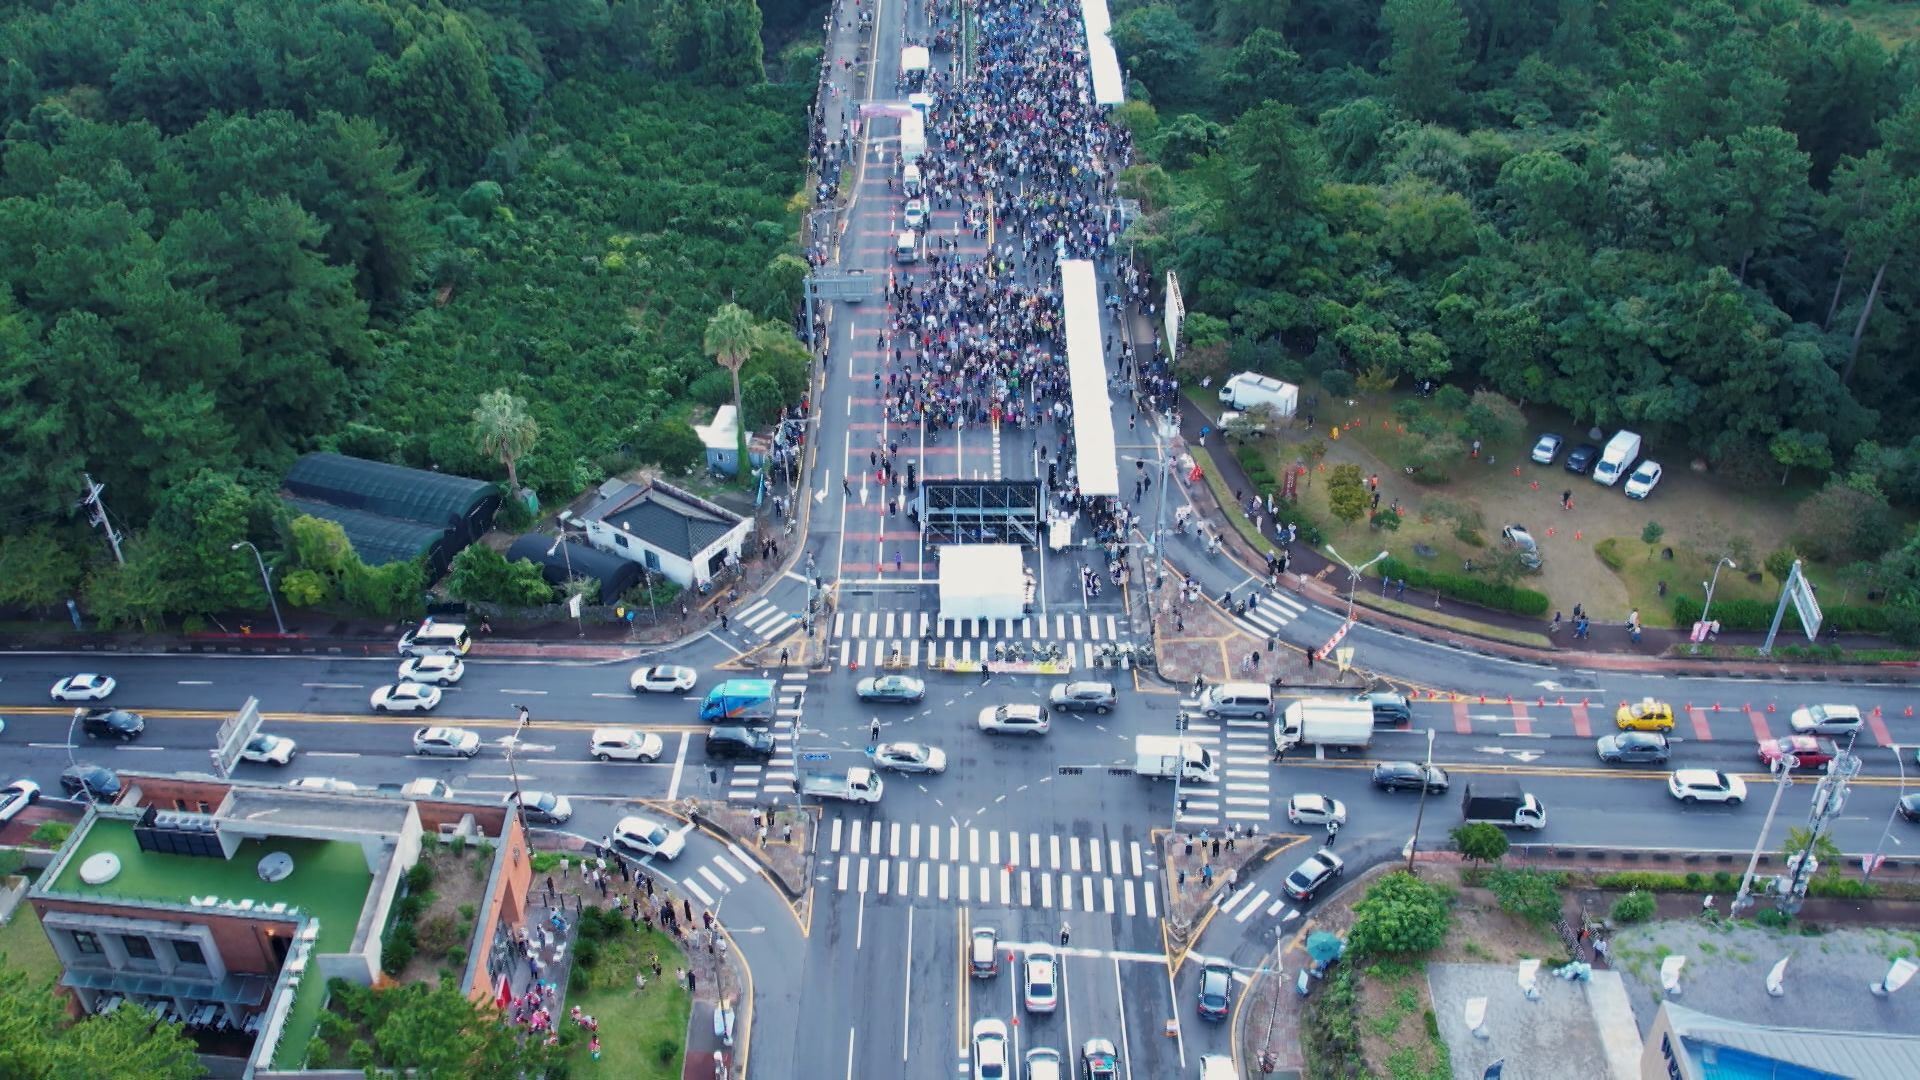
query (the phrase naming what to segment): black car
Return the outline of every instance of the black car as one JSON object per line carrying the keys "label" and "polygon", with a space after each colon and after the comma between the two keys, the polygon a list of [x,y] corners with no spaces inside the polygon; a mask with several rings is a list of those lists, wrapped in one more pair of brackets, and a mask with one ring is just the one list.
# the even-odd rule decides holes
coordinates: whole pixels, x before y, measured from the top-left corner
{"label": "black car", "polygon": [[1897,810],[1901,817],[1910,822],[1920,822],[1920,793],[1903,796],[1897,804]]}
{"label": "black car", "polygon": [[1424,786],[1429,794],[1439,794],[1447,791],[1449,784],[1447,774],[1438,766],[1425,766],[1415,762],[1386,762],[1375,766],[1372,775],[1372,784],[1385,791],[1420,790]]}
{"label": "black car", "polygon": [[776,745],[773,736],[767,731],[739,726],[722,726],[709,729],[705,739],[705,751],[709,759],[746,759],[769,760],[774,756]]}
{"label": "black car", "polygon": [[81,729],[90,738],[110,738],[126,741],[137,739],[144,731],[144,720],[139,714],[119,709],[94,708],[84,710],[81,715]]}
{"label": "black car", "polygon": [[1228,1016],[1233,983],[1231,970],[1228,966],[1218,963],[1209,963],[1201,970],[1197,1004],[1198,1015],[1203,1019],[1214,1021],[1225,1020]]}
{"label": "black car", "polygon": [[85,794],[96,800],[113,800],[122,790],[121,781],[113,771],[101,766],[86,764],[77,764],[70,767],[61,774],[59,783],[62,789],[69,797]]}
{"label": "black car", "polygon": [[1584,475],[1590,471],[1600,454],[1599,448],[1589,443],[1582,443],[1569,453],[1564,466],[1567,471],[1579,475]]}
{"label": "black car", "polygon": [[1050,709],[1065,712],[1084,711],[1104,715],[1117,705],[1117,694],[1112,684],[1103,682],[1077,681],[1054,685],[1050,690],[1048,704]]}
{"label": "black car", "polygon": [[1356,695],[1356,700],[1367,701],[1372,705],[1374,724],[1382,726],[1402,726],[1410,724],[1411,718],[1410,705],[1406,697],[1398,693],[1382,691]]}
{"label": "black car", "polygon": [[1669,759],[1670,750],[1667,738],[1662,734],[1656,732],[1624,731],[1597,739],[1597,752],[1601,761],[1611,763],[1646,764],[1663,764]]}

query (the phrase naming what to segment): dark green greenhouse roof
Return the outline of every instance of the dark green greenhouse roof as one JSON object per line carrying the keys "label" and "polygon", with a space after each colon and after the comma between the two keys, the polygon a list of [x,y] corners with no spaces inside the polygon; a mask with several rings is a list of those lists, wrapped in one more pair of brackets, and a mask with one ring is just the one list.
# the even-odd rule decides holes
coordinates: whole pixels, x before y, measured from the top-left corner
{"label": "dark green greenhouse roof", "polygon": [[467,517],[486,502],[498,498],[499,490],[493,483],[325,452],[305,455],[294,464],[286,477],[285,490],[292,496],[441,528],[464,527]]}

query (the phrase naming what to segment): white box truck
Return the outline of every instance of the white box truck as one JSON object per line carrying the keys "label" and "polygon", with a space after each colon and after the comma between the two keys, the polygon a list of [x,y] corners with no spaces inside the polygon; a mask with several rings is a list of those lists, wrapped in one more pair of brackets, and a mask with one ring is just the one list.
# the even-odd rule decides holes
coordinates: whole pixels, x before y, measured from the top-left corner
{"label": "white box truck", "polygon": [[1252,372],[1242,372],[1227,379],[1218,393],[1219,400],[1234,409],[1244,411],[1260,406],[1270,407],[1281,418],[1294,416],[1298,405],[1298,386]]}
{"label": "white box truck", "polygon": [[1592,480],[1605,486],[1612,486],[1628,473],[1640,455],[1642,444],[1641,437],[1635,433],[1623,430],[1615,434],[1606,445],[1600,458],[1593,469]]}
{"label": "white box truck", "polygon": [[1371,701],[1346,698],[1302,699],[1290,705],[1276,717],[1273,723],[1273,744],[1276,751],[1286,751],[1301,745],[1313,745],[1349,749],[1363,748],[1369,745],[1374,731],[1374,715]]}
{"label": "white box truck", "polygon": [[1218,777],[1216,764],[1211,753],[1197,742],[1172,736],[1139,735],[1135,740],[1136,759],[1135,772],[1140,776],[1155,779],[1174,779],[1177,773],[1182,782],[1214,783]]}
{"label": "white box truck", "polygon": [[917,162],[926,154],[926,143],[925,120],[918,111],[913,111],[901,117],[901,151],[903,163],[912,164]]}

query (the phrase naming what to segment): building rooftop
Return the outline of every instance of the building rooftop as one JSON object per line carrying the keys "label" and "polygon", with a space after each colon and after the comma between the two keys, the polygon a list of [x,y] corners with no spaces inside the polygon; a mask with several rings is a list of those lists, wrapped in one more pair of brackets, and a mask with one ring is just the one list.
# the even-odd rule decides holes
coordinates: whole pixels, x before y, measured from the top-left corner
{"label": "building rooftop", "polygon": [[[278,902],[318,919],[321,927],[314,948],[321,953],[347,951],[351,945],[374,878],[358,843],[285,837],[242,840],[232,858],[141,851],[132,821],[96,816],[60,868],[59,876],[41,889],[48,897],[75,898],[102,903],[156,904],[206,908],[212,914],[226,913],[225,903],[252,901],[251,914],[270,914]],[[81,869],[89,858],[105,852],[119,858],[120,873],[101,885],[89,885],[81,880]],[[276,883],[261,880],[259,862],[271,853],[284,853],[292,858],[292,873]],[[212,897],[213,905],[194,903]]]}
{"label": "building rooftop", "polygon": [[1920,1035],[1879,1032],[1775,1027],[1713,1016],[1668,1001],[1663,1004],[1674,1032],[1702,1075],[1714,1080],[1747,1080],[1765,1077],[1777,1080],[1846,1077],[1855,1080],[1905,1080],[1920,1075]]}
{"label": "building rooftop", "polygon": [[724,404],[718,407],[711,423],[703,425],[691,425],[707,449],[730,451],[738,449],[738,429],[736,408],[731,404]]}
{"label": "building rooftop", "polygon": [[598,521],[636,537],[662,551],[690,559],[705,551],[739,524],[743,517],[718,505],[656,480],[645,485],[627,482],[602,486],[602,498],[581,514],[583,520]]}

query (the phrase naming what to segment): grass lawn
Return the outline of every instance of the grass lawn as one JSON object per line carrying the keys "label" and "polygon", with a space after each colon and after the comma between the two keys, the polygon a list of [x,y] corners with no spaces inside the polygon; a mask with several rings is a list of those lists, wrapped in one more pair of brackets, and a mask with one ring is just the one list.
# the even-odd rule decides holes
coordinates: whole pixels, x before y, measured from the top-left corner
{"label": "grass lawn", "polygon": [[[602,1043],[601,1061],[593,1062],[584,1040],[577,1043],[570,1062],[576,1077],[605,1076],[633,1080],[679,1080],[691,1009],[691,997],[673,974],[688,963],[672,938],[646,927],[601,941],[599,959],[587,972],[589,989],[567,993],[568,1008],[577,1005],[598,1020]],[[650,957],[658,955],[665,975],[658,980],[651,976]],[[644,990],[635,989],[634,975],[645,972],[648,981]]]}
{"label": "grass lawn", "polygon": [[33,984],[43,984],[60,976],[61,967],[31,906],[23,902],[16,910],[10,922],[4,927],[0,927],[0,953],[8,966],[27,971]]}
{"label": "grass lawn", "polygon": [[1920,38],[1920,6],[1898,0],[1856,0],[1846,7],[1826,9],[1833,15],[1851,22],[1859,29],[1877,38],[1891,50],[1907,42]]}

